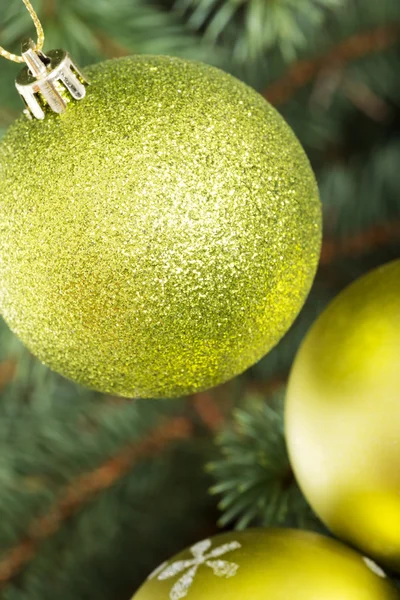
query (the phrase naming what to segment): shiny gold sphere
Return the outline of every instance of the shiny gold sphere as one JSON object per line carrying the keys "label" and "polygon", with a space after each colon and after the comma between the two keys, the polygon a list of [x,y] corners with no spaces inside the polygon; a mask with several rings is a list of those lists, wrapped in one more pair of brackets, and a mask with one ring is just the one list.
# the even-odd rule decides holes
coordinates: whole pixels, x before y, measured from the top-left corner
{"label": "shiny gold sphere", "polygon": [[397,600],[399,596],[386,581],[383,572],[373,563],[339,542],[314,533],[287,529],[255,529],[242,532],[231,532],[198,543],[162,565],[151,574],[146,582],[134,596],[133,600],[219,600]]}
{"label": "shiny gold sphere", "polygon": [[400,572],[400,259],[369,273],[350,286],[334,300],[317,321],[306,338],[295,360],[288,388],[286,410],[286,432],[291,461],[303,492],[319,516],[336,535],[358,547],[366,554],[386,566]]}
{"label": "shiny gold sphere", "polygon": [[85,100],[71,105],[63,116],[49,115],[43,123],[22,118],[11,128],[0,147],[0,311],[11,328],[44,363],[69,378],[103,392],[127,396],[155,397],[184,395],[219,384],[241,372],[261,358],[286,332],[301,308],[314,277],[320,249],[321,219],[317,186],[307,158],[290,128],[261,96],[231,76],[209,66],[174,58],[141,56],[103,62],[86,70],[91,83]]}

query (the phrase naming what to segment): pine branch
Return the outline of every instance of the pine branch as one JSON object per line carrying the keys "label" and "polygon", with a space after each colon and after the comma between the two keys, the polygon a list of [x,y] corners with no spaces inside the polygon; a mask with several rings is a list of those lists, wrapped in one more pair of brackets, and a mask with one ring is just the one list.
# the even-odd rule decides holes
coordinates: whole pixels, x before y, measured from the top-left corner
{"label": "pine branch", "polygon": [[215,432],[219,431],[226,422],[226,418],[222,411],[218,402],[216,402],[212,392],[203,392],[195,395],[193,398],[193,405],[197,413],[201,420],[206,426],[210,430]]}
{"label": "pine branch", "polygon": [[42,15],[44,19],[54,19],[56,16],[57,12],[56,1],[54,0],[42,0],[41,11]]}
{"label": "pine branch", "polygon": [[0,560],[0,589],[18,573],[25,564],[33,559],[41,543],[60,530],[61,524],[94,498],[98,493],[112,486],[132,469],[139,461],[156,455],[171,442],[187,438],[191,432],[191,423],[185,418],[177,417],[156,429],[146,438],[140,442],[126,445],[115,457],[108,460],[92,472],[81,476],[68,485],[61,497],[48,512],[47,514],[34,519],[25,538],[7,552]]}
{"label": "pine branch", "polygon": [[17,364],[14,359],[10,358],[0,363],[0,394],[4,388],[12,381],[15,375]]}
{"label": "pine branch", "polygon": [[282,390],[286,386],[287,382],[287,373],[286,376],[275,377],[270,379],[266,381],[258,380],[250,381],[247,390],[255,395],[260,395],[264,397],[268,397]]}
{"label": "pine branch", "polygon": [[108,36],[102,31],[98,30],[95,34],[98,41],[102,53],[105,57],[112,58],[117,58],[130,55],[132,52],[131,48],[126,47],[121,44],[116,40]]}
{"label": "pine branch", "polygon": [[380,248],[392,242],[398,242],[400,238],[400,222],[395,222],[379,226],[375,226],[368,230],[347,238],[341,239],[325,239],[322,249],[320,264],[324,266],[331,264],[336,260],[351,257],[357,257],[368,251]]}
{"label": "pine branch", "polygon": [[400,38],[400,23],[392,23],[385,26],[381,26],[372,31],[357,34],[352,36],[335,47],[327,55],[309,60],[302,60],[295,63],[289,70],[283,78],[268,86],[263,93],[264,97],[274,105],[280,105],[290,100],[296,92],[316,78],[323,70],[331,68],[342,68],[347,63],[357,60],[370,54],[382,51],[398,43]]}
{"label": "pine branch", "polygon": [[281,0],[277,2],[269,2],[265,0],[176,0],[175,6],[188,20],[189,25],[203,34],[206,42],[212,45],[222,44],[228,49],[234,62],[243,64],[258,58],[273,49],[287,61],[293,60],[299,49],[306,47],[309,37],[322,28],[329,16],[343,5],[343,0]]}
{"label": "pine branch", "polygon": [[217,481],[211,492],[222,496],[219,506],[223,513],[219,523],[222,527],[232,522],[237,529],[243,529],[252,524],[263,526],[280,526],[309,527],[320,530],[321,526],[312,513],[298,487],[293,475],[287,453],[284,435],[282,395],[277,395],[269,405],[257,398],[250,399],[244,409],[235,411],[233,424],[218,436],[217,441],[221,451],[221,458],[209,465],[208,469]]}

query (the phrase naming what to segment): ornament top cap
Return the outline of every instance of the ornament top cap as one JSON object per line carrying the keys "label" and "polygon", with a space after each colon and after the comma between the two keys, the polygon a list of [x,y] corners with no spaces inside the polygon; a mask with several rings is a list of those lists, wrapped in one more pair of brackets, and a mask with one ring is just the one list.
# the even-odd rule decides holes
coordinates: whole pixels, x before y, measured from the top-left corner
{"label": "ornament top cap", "polygon": [[73,62],[69,54],[64,50],[60,49],[49,51],[46,56],[43,52],[35,50],[35,45],[31,39],[27,39],[22,44],[22,55],[25,61],[26,65],[19,74],[16,80],[16,87],[26,106],[25,114],[30,118],[34,117],[41,120],[45,118],[46,112],[51,111],[60,114],[66,111],[68,103],[74,100],[82,100],[86,94],[86,86],[88,82],[82,72]]}

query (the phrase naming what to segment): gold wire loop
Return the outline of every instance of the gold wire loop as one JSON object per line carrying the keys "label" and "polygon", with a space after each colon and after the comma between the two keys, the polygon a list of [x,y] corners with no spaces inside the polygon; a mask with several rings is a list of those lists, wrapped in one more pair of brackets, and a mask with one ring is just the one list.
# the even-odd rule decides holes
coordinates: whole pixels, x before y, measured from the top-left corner
{"label": "gold wire loop", "polygon": [[[42,50],[44,43],[44,33],[42,25],[30,1],[31,0],[22,0],[24,3],[31,17],[36,29],[37,35],[37,41],[34,47],[35,52],[39,52]],[[0,46],[0,56],[17,63],[23,63],[25,62],[23,57],[18,55],[13,54],[9,52]]]}

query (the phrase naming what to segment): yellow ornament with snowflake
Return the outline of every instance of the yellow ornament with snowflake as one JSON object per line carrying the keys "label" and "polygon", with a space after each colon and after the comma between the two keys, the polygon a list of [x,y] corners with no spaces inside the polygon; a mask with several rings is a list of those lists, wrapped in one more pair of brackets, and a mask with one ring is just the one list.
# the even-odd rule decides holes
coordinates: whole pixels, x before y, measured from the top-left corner
{"label": "yellow ornament with snowflake", "polygon": [[292,465],[301,488],[316,513],[337,536],[357,547],[383,565],[400,573],[400,260],[396,260],[370,272],[356,281],[335,298],[318,319],[306,337],[295,360],[288,385],[285,420],[287,441]]}
{"label": "yellow ornament with snowflake", "polygon": [[383,572],[370,560],[363,557],[341,543],[314,533],[296,530],[276,529],[255,529],[241,532],[226,533],[198,543],[157,568],[134,596],[134,600],[242,600],[399,600],[399,596],[387,581]]}

